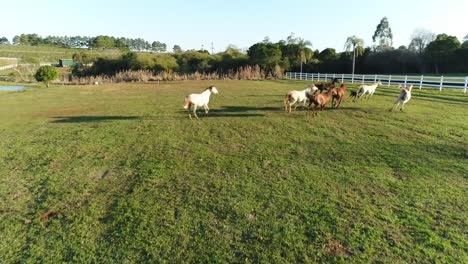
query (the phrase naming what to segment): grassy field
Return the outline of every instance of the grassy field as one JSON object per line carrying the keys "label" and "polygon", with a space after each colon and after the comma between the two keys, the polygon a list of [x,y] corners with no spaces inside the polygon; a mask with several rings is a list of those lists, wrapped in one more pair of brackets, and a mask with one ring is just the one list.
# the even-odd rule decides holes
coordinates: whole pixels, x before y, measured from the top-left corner
{"label": "grassy field", "polygon": [[0,93],[0,253],[4,263],[43,262],[115,263],[170,262],[224,263],[228,262],[273,263],[343,262],[362,263],[468,263],[468,198],[467,194],[468,154],[468,98],[459,90],[415,90],[405,112],[388,112],[398,92],[395,88],[379,87],[371,101],[355,103],[346,100],[339,110],[325,110],[314,118],[302,111],[286,114],[281,110],[283,94],[290,89],[303,89],[305,83],[289,81],[214,81],[220,93],[212,98],[210,115],[199,114],[200,121],[190,120],[181,108],[184,95],[201,90],[212,83],[202,81],[164,84],[117,84],[97,86],[58,86]]}
{"label": "grassy field", "polygon": [[15,60],[1,60],[0,58],[0,67],[8,65],[11,65],[17,63],[17,61]]}
{"label": "grassy field", "polygon": [[0,57],[21,58],[31,58],[36,60],[42,63],[58,63],[58,59],[71,59],[73,54],[78,53],[86,53],[90,58],[103,57],[118,57],[121,53],[120,51],[115,49],[103,50],[74,49],[69,48],[65,48],[50,46],[26,46],[6,45],[2,45],[0,48]]}

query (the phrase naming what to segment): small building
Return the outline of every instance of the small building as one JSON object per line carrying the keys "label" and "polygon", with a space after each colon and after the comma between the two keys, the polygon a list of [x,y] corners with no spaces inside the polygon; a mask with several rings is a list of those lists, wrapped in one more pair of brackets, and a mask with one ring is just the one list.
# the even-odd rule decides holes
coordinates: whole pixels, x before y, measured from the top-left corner
{"label": "small building", "polygon": [[59,59],[59,67],[73,67],[78,63],[76,62],[72,59]]}

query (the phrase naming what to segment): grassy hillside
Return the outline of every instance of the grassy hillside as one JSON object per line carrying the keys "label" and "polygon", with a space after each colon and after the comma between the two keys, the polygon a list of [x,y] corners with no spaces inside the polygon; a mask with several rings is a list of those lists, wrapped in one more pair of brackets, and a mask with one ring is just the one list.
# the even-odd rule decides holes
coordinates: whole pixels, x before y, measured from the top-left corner
{"label": "grassy hillside", "polygon": [[63,48],[51,46],[26,46],[6,45],[2,45],[0,48],[0,57],[24,58],[28,60],[34,59],[42,63],[51,63],[56,62],[57,64],[59,59],[71,59],[73,54],[85,52],[90,58],[101,57],[117,57],[122,53],[118,50],[97,50],[79,49]]}
{"label": "grassy hillside", "polygon": [[468,98],[460,91],[415,90],[405,112],[388,112],[397,95],[396,88],[379,87],[371,101],[355,103],[346,100],[339,110],[326,110],[314,118],[301,111],[287,115],[282,110],[282,97],[289,89],[303,89],[305,83],[286,81],[214,81],[221,94],[212,98],[210,115],[199,114],[200,121],[190,120],[181,108],[185,94],[202,91],[210,82],[185,82],[166,84],[114,84],[98,86],[63,86],[0,93],[0,252],[4,262],[100,262],[203,262],[216,263],[237,262],[296,263],[320,262],[387,263],[418,262],[461,263],[468,261],[467,211],[468,137]]}

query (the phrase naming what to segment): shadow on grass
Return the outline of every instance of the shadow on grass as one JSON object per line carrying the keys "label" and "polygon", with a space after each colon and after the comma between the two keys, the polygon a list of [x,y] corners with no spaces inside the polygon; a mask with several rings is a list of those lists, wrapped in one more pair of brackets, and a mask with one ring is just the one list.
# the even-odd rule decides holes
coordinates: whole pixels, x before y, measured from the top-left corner
{"label": "shadow on grass", "polygon": [[279,107],[265,107],[245,106],[222,106],[222,107],[218,109],[214,109],[213,111],[219,112],[232,113],[236,113],[254,111],[281,111],[281,108]]}
{"label": "shadow on grass", "polygon": [[265,116],[265,114],[257,113],[250,113],[248,112],[269,111],[273,111],[278,110],[278,108],[270,107],[260,107],[240,106],[223,106],[223,107],[215,109],[210,110],[209,114],[207,115],[204,114],[203,110],[201,110],[198,114],[200,118],[202,117],[204,118],[209,117],[213,118],[220,117],[261,117]]}
{"label": "shadow on grass", "polygon": [[56,120],[54,120],[49,123],[79,123],[98,122],[116,121],[129,120],[136,120],[141,118],[138,116],[71,116],[69,117],[52,117]]}

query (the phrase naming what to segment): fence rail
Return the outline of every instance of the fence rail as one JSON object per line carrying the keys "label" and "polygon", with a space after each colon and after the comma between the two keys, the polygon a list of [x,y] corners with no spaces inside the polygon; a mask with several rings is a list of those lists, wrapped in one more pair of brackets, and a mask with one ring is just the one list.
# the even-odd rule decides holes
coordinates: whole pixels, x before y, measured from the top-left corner
{"label": "fence rail", "polygon": [[441,91],[444,88],[448,88],[463,89],[465,94],[467,93],[468,85],[468,76],[464,77],[455,77],[433,76],[426,76],[422,75],[418,76],[410,75],[383,75],[377,74],[371,75],[345,74],[323,73],[308,73],[286,72],[286,78],[291,79],[317,81],[326,81],[336,78],[342,82],[361,83],[373,83],[379,80],[385,85],[405,84],[403,85],[412,84],[420,89],[424,87],[437,88]]}

